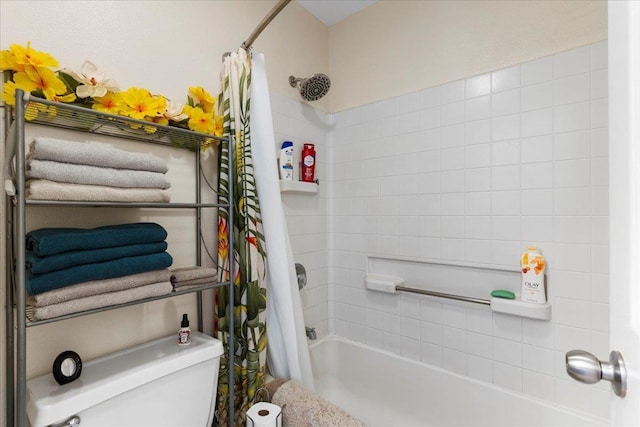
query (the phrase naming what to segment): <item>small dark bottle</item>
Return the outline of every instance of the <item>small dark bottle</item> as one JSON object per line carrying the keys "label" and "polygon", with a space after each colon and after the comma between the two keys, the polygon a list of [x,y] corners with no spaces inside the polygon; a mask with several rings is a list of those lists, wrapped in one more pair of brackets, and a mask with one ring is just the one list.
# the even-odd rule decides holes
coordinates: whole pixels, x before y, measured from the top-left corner
{"label": "small dark bottle", "polygon": [[185,313],[182,318],[181,327],[178,332],[178,346],[182,347],[191,345],[191,329],[189,328],[189,324],[188,315]]}

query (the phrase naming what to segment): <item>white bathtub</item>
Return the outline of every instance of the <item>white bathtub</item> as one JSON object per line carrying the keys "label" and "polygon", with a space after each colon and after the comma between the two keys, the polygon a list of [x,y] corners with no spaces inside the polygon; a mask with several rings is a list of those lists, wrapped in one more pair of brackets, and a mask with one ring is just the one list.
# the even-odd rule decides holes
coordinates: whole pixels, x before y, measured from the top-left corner
{"label": "white bathtub", "polygon": [[310,345],[316,390],[322,397],[341,407],[372,427],[451,426],[532,426],[577,427],[604,426],[601,420],[596,420],[523,394],[517,393],[419,362],[414,361],[339,337],[331,336]]}

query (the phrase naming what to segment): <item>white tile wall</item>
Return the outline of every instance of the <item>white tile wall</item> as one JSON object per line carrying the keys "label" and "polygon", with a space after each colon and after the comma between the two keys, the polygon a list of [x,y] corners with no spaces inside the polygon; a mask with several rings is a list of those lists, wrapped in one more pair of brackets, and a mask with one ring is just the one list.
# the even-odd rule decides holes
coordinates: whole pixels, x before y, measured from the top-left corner
{"label": "white tile wall", "polygon": [[[327,290],[305,296],[305,314],[334,333],[487,382],[555,402],[602,417],[607,417],[607,391],[602,387],[583,387],[564,374],[564,352],[579,347],[606,359],[608,340],[608,223],[607,41],[334,114],[329,119],[328,146],[321,146],[321,161],[329,160],[319,178],[330,185],[317,200],[286,201],[296,251],[318,270],[318,283],[328,283]],[[548,292],[553,311],[550,323],[493,313],[484,307],[410,295],[381,295],[364,289],[363,280],[367,254],[485,263],[490,265],[517,266],[520,253],[529,243],[540,246],[548,261]],[[290,105],[277,114],[278,129],[303,129],[305,116],[292,114]],[[324,221],[323,195],[326,199],[328,230],[319,223]],[[328,265],[310,258],[324,255],[328,250]],[[316,237],[320,243],[312,245],[308,240]],[[321,236],[327,230],[328,240]]]}

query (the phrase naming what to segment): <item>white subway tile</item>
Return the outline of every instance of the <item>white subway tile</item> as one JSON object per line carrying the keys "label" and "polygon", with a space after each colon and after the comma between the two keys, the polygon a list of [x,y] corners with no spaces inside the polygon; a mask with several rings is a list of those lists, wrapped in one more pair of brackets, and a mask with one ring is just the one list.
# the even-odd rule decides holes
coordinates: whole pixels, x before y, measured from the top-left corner
{"label": "white subway tile", "polygon": [[441,132],[439,128],[434,129],[426,130],[418,132],[418,144],[420,150],[436,150],[440,148],[441,142]]}
{"label": "white subway tile", "polygon": [[529,61],[522,64],[522,86],[530,85],[551,80],[553,79],[554,65],[553,56],[548,56],[537,60]]}
{"label": "white subway tile", "polygon": [[521,134],[523,138],[553,133],[553,121],[554,120],[551,108],[536,110],[522,113],[521,118]]}
{"label": "white subway tile", "polygon": [[608,146],[609,148],[608,139],[608,128],[601,128],[597,129],[591,129],[591,155],[595,157],[604,156],[608,156]]}
{"label": "white subway tile", "polygon": [[[439,237],[424,237],[419,239],[419,256],[423,258],[430,258],[434,259],[441,258],[441,254],[440,239]],[[438,236],[442,233],[439,230]]]}
{"label": "white subway tile", "polygon": [[419,128],[422,130],[435,128],[440,126],[441,122],[441,109],[438,105],[438,107],[434,107],[420,110],[418,118],[419,124]]}
{"label": "white subway tile", "polygon": [[[509,191],[493,191],[491,194],[491,212],[495,219],[502,215],[519,215],[521,211],[521,196],[520,191],[514,190]],[[514,234],[510,232],[514,230],[513,228],[508,228],[511,238],[500,238],[500,240],[518,240],[520,234],[518,225],[518,231]],[[513,237],[517,235],[517,239]],[[493,239],[496,236],[495,233]]]}
{"label": "white subway tile", "polygon": [[440,213],[443,215],[464,215],[465,211],[465,193],[445,193],[440,196],[441,205],[441,209]]}
{"label": "white subway tile", "polygon": [[453,328],[464,329],[466,326],[466,310],[462,307],[456,305],[446,304],[442,304],[442,324]]}
{"label": "white subway tile", "polygon": [[441,257],[442,259],[458,261],[464,261],[465,257],[464,248],[465,250],[465,240],[460,238],[459,239],[451,238],[442,238],[440,244],[441,242]]}
{"label": "white subway tile", "polygon": [[419,93],[412,93],[406,94],[399,97],[399,112],[402,116],[402,114],[413,113],[419,109]]}
{"label": "white subway tile", "polygon": [[609,217],[605,216],[591,216],[591,243],[596,244],[601,244],[605,245],[609,244]]}
{"label": "white subway tile", "polygon": [[595,215],[604,216],[608,215],[608,208],[609,194],[608,187],[592,187],[591,190],[591,215]]}
{"label": "white subway tile", "polygon": [[421,324],[421,341],[437,345],[442,345],[442,336],[443,334],[442,329],[442,325],[435,323],[427,322],[423,321]]}
{"label": "white subway tile", "polygon": [[554,237],[556,242],[567,243],[590,243],[590,217],[586,216],[554,216]]}
{"label": "white subway tile", "polygon": [[595,273],[608,274],[609,272],[609,249],[608,245],[591,245],[591,272]]}
{"label": "white subway tile", "polygon": [[467,145],[465,148],[463,158],[465,168],[475,168],[489,166],[491,165],[491,144],[477,144],[475,145]]}
{"label": "white subway tile", "polygon": [[[421,216],[420,231],[419,233],[421,237],[441,237],[441,216]],[[425,242],[426,245],[429,242]]]}
{"label": "white subway tile", "polygon": [[575,74],[583,73],[590,70],[590,46],[580,48],[554,55],[554,76],[556,79]]}
{"label": "white subway tile", "polygon": [[523,344],[522,349],[522,365],[525,369],[552,376],[554,373],[554,361],[555,353],[552,349]]}
{"label": "white subway tile", "polygon": [[504,141],[491,143],[491,164],[495,166],[514,164],[519,163],[521,154],[520,151],[520,140],[516,139]]}
{"label": "white subway tile", "polygon": [[518,267],[520,258],[521,248],[520,242],[512,241],[503,241],[493,240],[491,245],[492,261],[493,264]]}
{"label": "white subway tile", "polygon": [[514,316],[498,313],[493,313],[493,336],[496,337],[514,341],[521,341],[523,336],[522,318]]}
{"label": "white subway tile", "polygon": [[475,239],[491,239],[491,216],[466,216],[465,219],[465,237]]}
{"label": "white subway tile", "polygon": [[[561,352],[566,352],[575,349],[582,349],[590,352],[591,344],[591,335],[588,329],[556,324],[555,327],[555,336],[554,349]],[[589,327],[589,325],[585,325],[585,327]]]}
{"label": "white subway tile", "polygon": [[605,69],[601,69],[591,72],[591,99],[608,98],[608,71],[605,67]]}
{"label": "white subway tile", "polygon": [[444,348],[443,353],[444,360],[443,361],[443,368],[450,371],[463,375],[466,375],[466,353],[461,351],[456,350],[447,348]]}
{"label": "white subway tile", "polygon": [[491,240],[475,240],[465,239],[465,260],[467,261],[481,263],[490,263],[492,258],[491,245]]}
{"label": "white subway tile", "polygon": [[476,356],[472,354],[467,354],[467,376],[490,384],[493,382],[493,363],[491,359],[482,357]]}
{"label": "white subway tile", "polygon": [[591,159],[591,186],[609,186],[609,157],[598,157]]}
{"label": "white subway tile", "polygon": [[553,135],[541,135],[543,136],[538,136],[521,139],[521,163],[534,163],[552,160],[553,156]]}
{"label": "white subway tile", "polygon": [[383,332],[383,350],[391,352],[396,354],[400,354],[401,344],[401,336],[395,333]]}
{"label": "white subway tile", "polygon": [[591,390],[583,385],[573,380],[567,376],[568,379],[560,379],[556,378],[555,383],[555,399],[558,404],[570,407],[585,412],[589,412],[591,407]]}
{"label": "white subway tile", "polygon": [[441,173],[440,189],[442,193],[451,192],[461,192],[465,190],[465,170],[455,170],[453,171],[445,171]]}
{"label": "white subway tile", "polygon": [[383,348],[383,332],[377,329],[367,328],[366,333],[366,344],[376,348]]}
{"label": "white subway tile", "polygon": [[583,244],[575,244],[555,243],[555,258],[554,267],[562,270],[577,271],[590,271],[590,249],[589,245]]}
{"label": "white subway tile", "polygon": [[503,387],[511,389],[518,392],[522,392],[522,369],[511,365],[494,361],[493,366],[494,380],[494,384]]}
{"label": "white subway tile", "polygon": [[492,327],[493,323],[492,316],[492,312],[489,310],[471,309],[470,307],[467,311],[466,321],[467,323],[467,330],[481,334],[488,335],[492,335]]}
{"label": "white subway tile", "polygon": [[492,92],[494,93],[516,88],[520,86],[520,77],[521,69],[520,65],[516,65],[511,67],[499,70],[492,73]]}
{"label": "white subway tile", "polygon": [[559,188],[554,190],[554,213],[557,215],[588,215],[589,213],[590,196],[588,187],[582,188]]}
{"label": "white subway tile", "polygon": [[573,159],[586,158],[590,156],[590,131],[574,131],[576,132],[558,133],[554,135],[554,160],[568,160]]}
{"label": "white subway tile", "polygon": [[554,212],[554,192],[550,189],[536,189],[534,190],[523,190],[521,198],[521,213],[524,215],[552,215]]}
{"label": "white subway tile", "polygon": [[440,168],[444,171],[449,170],[464,169],[465,165],[465,147],[455,147],[441,150],[440,155]]}
{"label": "white subway tile", "polygon": [[591,329],[595,331],[605,332],[609,332],[609,324],[610,312],[608,303],[591,303]]}
{"label": "white subway tile", "polygon": [[441,219],[441,228],[442,237],[453,238],[465,238],[465,233],[464,227],[465,223],[464,220],[464,216],[443,216]]}
{"label": "white subway tile", "polygon": [[465,124],[456,124],[458,125],[447,126],[441,127],[441,147],[445,148],[448,147],[461,146],[465,144]]}
{"label": "white subway tile", "polygon": [[423,215],[437,215],[440,213],[441,205],[441,196],[438,194],[422,194],[418,196],[418,200],[419,212]]}
{"label": "white subway tile", "polygon": [[524,189],[549,188],[553,188],[553,176],[554,178],[553,165],[551,162],[545,162],[543,163],[531,163],[522,165],[520,169],[521,175],[521,187]]}
{"label": "white subway tile", "polygon": [[515,366],[522,366],[522,345],[520,342],[499,338],[493,337],[493,359],[499,362],[506,363]]}
{"label": "white subway tile", "polygon": [[521,184],[520,175],[520,165],[507,165],[505,166],[496,166],[491,168],[491,186],[492,190],[513,190],[520,189]]}
{"label": "white subway tile", "polygon": [[523,319],[522,324],[522,342],[528,344],[550,349],[554,348],[554,331],[555,327],[553,322],[541,322],[535,319]]}
{"label": "white subway tile", "polygon": [[547,281],[549,293],[557,297],[573,298],[574,299],[586,301],[591,301],[591,285],[589,273],[583,272],[576,272],[554,269]]}
{"label": "white subway tile", "polygon": [[401,337],[401,356],[414,360],[421,360],[421,345],[420,341],[409,337]]}
{"label": "white subway tile", "polygon": [[520,115],[510,115],[492,118],[492,140],[496,141],[514,139],[520,137]]}
{"label": "white subway tile", "polygon": [[491,96],[491,113],[492,117],[516,114],[520,112],[520,89],[518,88],[496,93]]}
{"label": "white subway tile", "polygon": [[475,76],[466,79],[466,98],[471,98],[475,97],[489,94],[491,90],[491,74],[484,74],[482,75]]}
{"label": "white subway tile", "polygon": [[461,101],[448,104],[442,106],[441,117],[442,125],[444,126],[456,124],[464,122],[465,118],[465,103]]}
{"label": "white subway tile", "polygon": [[436,301],[426,300],[421,300],[421,317],[422,321],[438,324],[442,324],[442,303]]}
{"label": "white subway tile", "polygon": [[467,334],[466,330],[445,326],[443,326],[443,345],[446,349],[450,349],[457,350],[463,352],[467,352],[466,341],[466,336]]}
{"label": "white subway tile", "polygon": [[465,211],[466,215],[490,215],[492,207],[491,203],[491,192],[470,192],[465,194]]}
{"label": "white subway tile", "polygon": [[591,328],[591,302],[565,298],[557,297],[553,301],[552,309],[553,311],[552,315],[556,323],[560,325],[574,326],[580,328]]}
{"label": "white subway tile", "polygon": [[403,336],[411,338],[419,341],[421,332],[420,330],[421,326],[421,322],[417,319],[412,318],[403,316],[401,320],[401,332]]}
{"label": "white subway tile", "polygon": [[491,122],[488,118],[484,120],[481,120],[470,122],[465,123],[465,144],[470,145],[488,142],[492,141],[491,140]]}
{"label": "white subway tile", "polygon": [[552,107],[553,105],[553,82],[550,81],[545,82],[529,86],[522,87],[521,92],[521,111],[525,112],[528,111]]}
{"label": "white subway tile", "polygon": [[604,98],[600,99],[591,101],[591,128],[600,128],[608,126],[608,98]]}
{"label": "white subway tile", "polygon": [[491,186],[491,168],[476,168],[474,169],[469,169],[465,170],[465,191],[485,191],[490,190]]}
{"label": "white subway tile", "polygon": [[399,98],[394,96],[393,98],[389,98],[385,100],[381,101],[381,118],[390,118],[399,115]]}
{"label": "white subway tile", "polygon": [[421,346],[422,356],[421,358],[422,362],[435,366],[439,367],[443,367],[443,349],[441,346],[423,342]]}
{"label": "white subway tile", "polygon": [[554,105],[560,105],[568,104],[590,100],[590,73],[584,73],[582,74],[574,75],[554,80]]}
{"label": "white subway tile", "polygon": [[[441,189],[441,177],[439,172],[431,172],[429,173],[419,174],[419,190],[420,194],[428,194],[439,193]],[[464,175],[462,175],[462,189],[464,189]]]}
{"label": "white subway tile", "polygon": [[382,109],[380,101],[375,103],[368,104],[363,107],[364,121],[366,123],[370,123],[379,121],[382,117]]}
{"label": "white subway tile", "polygon": [[488,119],[491,115],[491,98],[488,94],[480,97],[466,100],[465,105],[465,120],[468,122],[484,119]]}
{"label": "white subway tile", "polygon": [[465,96],[465,80],[459,80],[452,82],[448,83],[441,86],[442,90],[441,99],[442,104],[446,104],[450,103],[464,100]]}
{"label": "white subway tile", "polygon": [[522,391],[527,394],[545,400],[554,400],[554,378],[555,377],[527,370],[525,365],[523,372],[523,387]]}
{"label": "white subway tile", "polygon": [[[492,234],[491,238],[494,240],[506,240],[519,241],[520,239],[521,218],[518,216],[497,216],[494,209],[492,219]],[[518,199],[517,203],[518,207],[518,214],[519,212],[519,192],[518,195]],[[495,193],[491,199],[495,200]]]}
{"label": "white subway tile", "polygon": [[554,162],[554,185],[556,188],[571,187],[584,187],[590,185],[590,159],[579,159],[577,160],[567,160]]}
{"label": "white subway tile", "polygon": [[466,348],[468,353],[485,358],[491,359],[493,355],[493,345],[492,336],[473,332],[467,332],[466,337]]}
{"label": "white subway tile", "polygon": [[553,130],[557,133],[589,129],[590,125],[590,102],[582,102],[579,103],[557,106],[553,108]]}
{"label": "white subway tile", "polygon": [[440,105],[441,101],[442,89],[441,85],[426,89],[419,92],[419,108],[422,109],[435,107]]}

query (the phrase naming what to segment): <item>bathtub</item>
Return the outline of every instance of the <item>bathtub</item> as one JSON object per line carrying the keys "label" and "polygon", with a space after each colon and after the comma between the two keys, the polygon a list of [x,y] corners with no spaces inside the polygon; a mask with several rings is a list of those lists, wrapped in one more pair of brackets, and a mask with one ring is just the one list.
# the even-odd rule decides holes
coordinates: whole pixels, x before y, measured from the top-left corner
{"label": "bathtub", "polygon": [[550,426],[575,427],[605,426],[604,421],[595,419],[529,396],[485,383],[419,362],[408,359],[336,336],[330,336],[310,345],[311,360],[317,394],[342,408],[372,427],[451,426],[530,426],[534,427]]}

